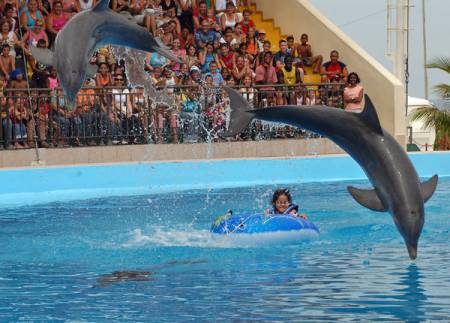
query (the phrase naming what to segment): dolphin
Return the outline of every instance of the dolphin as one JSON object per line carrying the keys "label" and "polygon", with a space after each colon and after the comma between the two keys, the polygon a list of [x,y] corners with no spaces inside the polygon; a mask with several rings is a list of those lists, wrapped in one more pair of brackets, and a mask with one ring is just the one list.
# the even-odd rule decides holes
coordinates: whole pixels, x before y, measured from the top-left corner
{"label": "dolphin", "polygon": [[293,126],[302,128],[328,137],[349,154],[362,168],[375,189],[359,189],[351,186],[347,188],[354,199],[363,206],[375,211],[390,213],[398,230],[404,239],[410,259],[416,259],[418,242],[424,223],[424,203],[434,194],[439,177],[435,175],[421,184],[416,171],[405,151],[391,135],[381,127],[376,111],[369,96],[365,95],[365,107],[361,113],[354,113],[339,109],[323,106],[303,106],[285,105],[253,110],[245,99],[233,89],[224,88],[230,98],[231,110],[231,115],[228,135],[236,135],[246,127],[254,119],[285,123]]}
{"label": "dolphin", "polygon": [[179,58],[174,55],[158,38],[154,38],[146,29],[129,20],[124,16],[109,9],[109,0],[101,0],[91,9],[79,13],[72,17],[57,35],[53,52],[48,49],[31,46],[31,51],[34,58],[43,64],[56,67],[58,77],[65,94],[68,105],[73,107],[78,92],[82,86],[86,75],[91,76],[97,71],[97,65],[89,65],[89,61],[95,50],[106,45],[115,45],[129,47],[148,52],[157,52],[171,60],[180,62]]}

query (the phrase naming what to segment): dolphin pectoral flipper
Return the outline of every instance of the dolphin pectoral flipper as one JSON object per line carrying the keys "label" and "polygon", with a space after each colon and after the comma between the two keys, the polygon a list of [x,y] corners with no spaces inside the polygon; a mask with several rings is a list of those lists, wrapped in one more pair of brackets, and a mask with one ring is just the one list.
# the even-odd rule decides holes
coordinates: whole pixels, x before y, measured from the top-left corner
{"label": "dolphin pectoral flipper", "polygon": [[434,175],[428,180],[422,183],[421,184],[421,191],[424,202],[424,203],[428,201],[429,199],[433,194],[434,193],[437,186],[438,180],[438,175]]}
{"label": "dolphin pectoral flipper", "polygon": [[30,44],[30,49],[33,57],[39,62],[45,65],[50,66],[56,66],[56,62],[54,54],[52,51],[46,48],[39,48],[35,46],[31,45]]}
{"label": "dolphin pectoral flipper", "polygon": [[230,103],[231,111],[230,120],[226,136],[235,136],[241,132],[244,128],[248,126],[254,117],[251,112],[252,108],[247,101],[240,93],[235,90],[228,87],[224,87],[224,89],[227,93],[230,99]]}
{"label": "dolphin pectoral flipper", "polygon": [[348,185],[347,189],[352,196],[357,202],[363,206],[372,210],[381,212],[385,212],[387,209],[379,198],[375,190],[368,190],[358,189],[354,187]]}

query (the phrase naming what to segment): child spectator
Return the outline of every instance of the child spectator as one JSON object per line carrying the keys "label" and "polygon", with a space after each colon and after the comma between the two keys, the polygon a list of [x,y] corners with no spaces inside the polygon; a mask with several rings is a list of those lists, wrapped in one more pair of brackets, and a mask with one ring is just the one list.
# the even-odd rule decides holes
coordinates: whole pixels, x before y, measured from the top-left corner
{"label": "child spectator", "polygon": [[50,89],[52,91],[59,87],[59,82],[57,76],[57,72],[55,67],[51,67],[50,70],[50,74],[47,78],[47,85],[46,87]]}
{"label": "child spectator", "polygon": [[226,68],[231,71],[234,69],[235,61],[235,57],[234,53],[230,50],[228,44],[222,44],[221,47],[219,58],[220,65],[222,69]]}
{"label": "child spectator", "polygon": [[[265,51],[264,46],[264,45],[266,41],[265,36],[266,38],[266,32],[264,29],[260,29],[258,32],[257,37],[257,49],[259,53],[263,52]],[[268,49],[269,51],[270,49],[270,45]],[[269,43],[271,46],[270,42]]]}
{"label": "child spectator", "polygon": [[8,44],[4,44],[1,48],[0,63],[0,71],[7,81],[8,79],[9,81],[11,72],[15,70],[15,59],[11,56],[10,55],[10,47]]}
{"label": "child spectator", "polygon": [[306,34],[302,34],[301,37],[301,43],[297,48],[297,55],[301,60],[304,66],[312,66],[314,74],[315,73],[319,73],[320,69],[323,59],[322,55],[313,55],[312,48],[310,44],[308,44],[308,35]]}
{"label": "child spectator", "polygon": [[209,73],[210,71],[210,64],[213,60],[214,61],[218,64],[219,64],[219,59],[218,55],[214,52],[213,44],[212,43],[208,43],[204,49],[200,52],[199,59],[202,73]]}

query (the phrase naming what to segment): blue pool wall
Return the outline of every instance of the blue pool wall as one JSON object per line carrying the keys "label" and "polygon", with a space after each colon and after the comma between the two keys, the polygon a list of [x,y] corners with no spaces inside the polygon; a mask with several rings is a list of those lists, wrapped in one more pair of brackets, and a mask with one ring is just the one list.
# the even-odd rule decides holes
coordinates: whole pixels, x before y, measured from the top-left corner
{"label": "blue pool wall", "polygon": [[[328,181],[359,180],[367,178],[357,163],[347,155],[337,156],[303,157],[280,159],[267,159],[223,160],[168,162],[136,163],[78,166],[7,169],[0,170],[0,207],[4,207],[99,197],[160,193],[190,189],[210,189],[272,184],[283,184]],[[425,178],[437,174],[441,177],[450,176],[450,153],[436,153],[410,153],[411,159],[415,166],[419,175]]]}

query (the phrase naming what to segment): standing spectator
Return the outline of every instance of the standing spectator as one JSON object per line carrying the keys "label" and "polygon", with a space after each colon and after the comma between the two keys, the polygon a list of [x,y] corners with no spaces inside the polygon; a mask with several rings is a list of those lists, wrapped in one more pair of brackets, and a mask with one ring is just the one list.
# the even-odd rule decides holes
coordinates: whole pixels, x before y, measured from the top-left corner
{"label": "standing spectator", "polygon": [[337,79],[337,83],[344,79],[348,76],[348,70],[346,65],[339,60],[339,54],[337,50],[333,50],[330,54],[330,60],[322,65],[321,73],[322,77],[322,82],[332,81],[333,79]]}
{"label": "standing spectator", "polygon": [[[263,60],[262,64],[257,67],[255,72],[256,72],[255,82],[259,85],[272,85],[277,83],[278,79],[277,80],[276,70],[272,64],[272,52],[266,52]],[[273,96],[266,91],[273,91],[275,87],[271,86],[265,86],[258,89],[262,92],[259,96],[260,101],[264,99],[270,98]]]}
{"label": "standing spectator", "polygon": [[240,23],[242,20],[242,15],[238,12],[236,12],[236,6],[231,2],[227,2],[226,7],[225,13],[221,15],[220,19],[221,23],[221,27],[224,32],[227,27],[234,29],[236,25]]}
{"label": "standing spectator", "polygon": [[288,49],[287,41],[283,39],[279,41],[279,46],[280,50],[274,55],[273,62],[274,67],[276,67],[277,71],[284,67],[284,62],[286,57],[289,56]]}
{"label": "standing spectator", "polygon": [[185,27],[192,31],[194,30],[193,15],[193,0],[178,0],[178,2],[179,8],[181,12],[179,15],[179,19],[181,27]]}
{"label": "standing spectator", "polygon": [[[113,101],[112,100],[113,106],[112,111],[114,116],[112,117],[113,125],[112,132],[114,140],[113,143],[119,143],[119,141],[123,144],[129,144],[127,139],[129,135],[128,128],[129,117],[131,116],[132,111],[132,107],[131,102],[130,93],[128,89],[124,87],[124,80],[123,76],[118,76],[114,78],[114,88],[112,89]],[[121,136],[121,140],[119,139]]]}
{"label": "standing spectator", "polygon": [[297,54],[298,56],[301,60],[304,66],[312,66],[313,70],[313,73],[320,73],[320,69],[323,59],[322,55],[318,55],[314,56],[312,50],[312,48],[310,44],[308,44],[308,35],[306,34],[302,34],[301,37],[301,42],[299,46],[297,48]]}
{"label": "standing spectator", "polygon": [[0,65],[0,71],[7,81],[8,79],[9,81],[11,72],[15,70],[15,62],[14,58],[10,55],[10,47],[7,43],[1,46]]}
{"label": "standing spectator", "polygon": [[[36,60],[31,56],[29,61],[33,72],[31,79],[36,84],[37,88],[45,88],[47,84],[47,81],[49,66],[46,65],[41,63]],[[46,44],[44,39],[40,39],[37,44],[38,49],[39,48],[46,48]]]}
{"label": "standing spectator", "polygon": [[0,93],[0,150],[4,148],[8,149],[10,145],[13,133],[13,129],[11,117],[14,112],[14,106],[8,104],[8,101],[4,94],[3,89]]}
{"label": "standing spectator", "polygon": [[258,53],[256,35],[255,31],[256,32],[254,27],[249,27],[247,35],[247,53],[252,54],[250,55],[254,56]]}
{"label": "standing spectator", "polygon": [[360,79],[357,73],[353,72],[348,75],[347,81],[348,85],[344,89],[344,104],[345,110],[352,112],[362,112],[362,103],[364,92],[363,88],[360,84]]}

